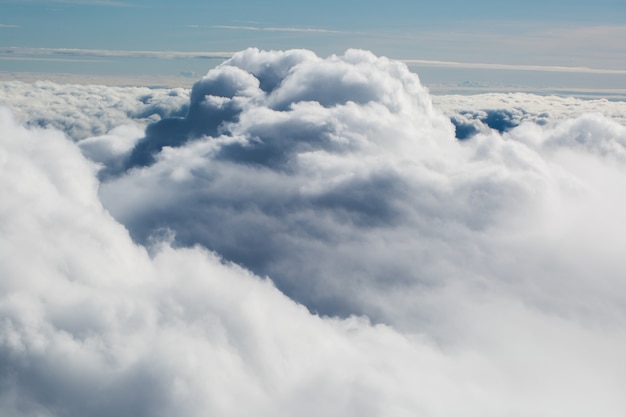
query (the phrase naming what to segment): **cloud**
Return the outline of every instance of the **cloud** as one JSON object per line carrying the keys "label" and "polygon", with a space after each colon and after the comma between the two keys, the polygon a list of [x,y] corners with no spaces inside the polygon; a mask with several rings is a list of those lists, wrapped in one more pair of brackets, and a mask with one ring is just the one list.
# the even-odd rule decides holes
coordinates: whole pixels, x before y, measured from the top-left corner
{"label": "cloud", "polygon": [[499,64],[497,63],[477,63],[433,60],[409,59],[404,59],[401,61],[411,65],[424,66],[430,66],[447,68],[480,69],[501,70],[524,71],[558,72],[569,73],[611,74],[626,74],[626,70],[618,69],[610,69],[592,68],[581,66],[566,66],[544,65]]}
{"label": "cloud", "polygon": [[29,61],[52,62],[73,62],[100,63],[111,62],[111,61],[99,59],[79,59],[65,58],[43,57],[34,57],[12,56],[0,56],[0,60],[9,61]]}
{"label": "cloud", "polygon": [[604,99],[584,100],[571,97],[541,96],[523,93],[509,94],[488,93],[471,95],[446,95],[432,96],[436,106],[449,116],[455,125],[457,138],[465,139],[481,132],[487,132],[490,128],[502,132],[507,131],[525,122],[546,125],[579,117],[585,114],[594,113],[600,113],[626,126],[626,103],[622,101],[611,101]]}
{"label": "cloud", "polygon": [[120,1],[104,0],[22,0],[18,1],[14,0],[7,0],[11,3],[30,4],[43,4],[50,3],[71,5],[86,6],[109,7],[138,7],[138,5],[133,3]]}
{"label": "cloud", "polygon": [[[473,287],[478,282],[513,275],[524,281],[527,274],[541,275],[542,256],[514,268],[516,250],[534,252],[535,241],[513,251],[517,243],[508,239],[521,233],[549,233],[533,227],[551,216],[551,200],[569,201],[569,187],[583,181],[576,172],[560,172],[546,156],[511,135],[504,139],[488,130],[463,147],[454,140],[454,127],[433,105],[416,76],[399,63],[358,51],[322,59],[306,51],[266,52],[250,50],[237,55],[207,75],[193,87],[187,117],[163,120],[151,126],[131,155],[128,167],[142,167],[103,184],[100,192],[106,207],[143,243],[156,230],[165,226],[175,231],[178,243],[189,245],[199,243],[262,275],[269,275],[285,293],[319,313],[346,315],[358,313],[396,325],[408,322],[413,329],[429,319],[429,314],[414,306],[423,294],[422,287],[445,288],[456,285]],[[605,147],[620,149],[623,128],[606,119],[582,119],[580,136],[607,137]],[[556,258],[564,255],[554,248],[545,248]]]}
{"label": "cloud", "polygon": [[17,28],[21,27],[19,25],[7,24],[1,24],[0,22],[0,28]]}
{"label": "cloud", "polygon": [[31,84],[14,81],[0,82],[0,89],[3,97],[0,102],[11,106],[19,120],[30,126],[53,127],[63,131],[74,140],[79,140],[94,136],[104,135],[113,129],[122,125],[129,125],[143,130],[147,124],[168,117],[185,114],[188,91],[180,88],[168,89],[152,89],[144,87],[126,87],[84,86],[68,84],[64,85],[41,81]]}
{"label": "cloud", "polygon": [[37,48],[15,47],[1,47],[0,53],[3,57],[13,57],[23,59],[27,59],[30,55],[39,56],[86,57],[117,58],[142,58],[165,59],[225,59],[231,57],[233,52],[197,52],[175,51],[139,51],[117,50],[84,49],[70,48]]}
{"label": "cloud", "polygon": [[[463,141],[456,140],[454,126],[404,64],[357,50],[323,59],[308,51],[265,52],[252,49],[237,54],[196,83],[182,112],[162,116],[137,143],[136,130],[112,129],[106,135],[71,141],[55,130],[20,126],[7,110],[0,111],[0,228],[0,364],[0,408],[8,415],[323,415],[420,415],[475,416],[525,415],[620,416],[626,405],[622,394],[626,386],[623,259],[626,231],[620,219],[626,206],[626,127],[598,113],[562,120],[552,114],[543,125],[527,120],[502,132],[488,128]],[[116,169],[134,152],[152,159],[100,181],[94,161]],[[121,94],[112,88],[102,95]]]}
{"label": "cloud", "polygon": [[101,0],[52,0],[58,3],[78,5],[97,6],[120,7],[137,7],[137,5],[132,3],[126,2],[115,1]]}
{"label": "cloud", "polygon": [[505,25],[488,25],[482,24],[460,25],[453,30],[426,28],[416,29],[412,32],[397,33],[389,38],[396,44],[417,45],[420,39],[429,39],[428,55],[416,56],[395,56],[406,60],[409,65],[443,67],[465,69],[471,68],[480,69],[528,71],[552,71],[581,74],[598,69],[600,74],[605,70],[623,71],[626,56],[620,42],[626,33],[626,26],[611,24],[604,20],[605,24],[595,24],[590,21],[574,24],[566,20],[541,24],[534,21],[510,21]]}
{"label": "cloud", "polygon": [[[423,335],[402,334],[387,326],[372,326],[366,319],[354,317],[343,320],[316,317],[278,292],[268,279],[260,279],[200,248],[174,249],[166,242],[157,242],[148,250],[131,242],[126,231],[105,212],[98,200],[94,168],[57,132],[21,129],[4,110],[0,117],[2,129],[2,184],[5,195],[1,205],[2,278],[0,357],[3,363],[1,409],[9,415],[47,414],[68,416],[124,414],[247,415],[377,415],[381,413],[405,414],[417,411],[436,416],[443,408],[448,415],[500,415],[507,412],[529,413],[546,410],[581,416],[598,407],[609,417],[622,411],[623,365],[611,359],[619,359],[625,342],[618,335],[601,329],[594,330],[497,299],[472,312],[480,327],[467,329],[478,339],[473,345],[439,347]],[[496,338],[488,332],[499,330]]]}
{"label": "cloud", "polygon": [[314,33],[344,33],[343,31],[331,30],[318,28],[314,28],[282,27],[271,27],[249,26],[218,25],[214,25],[213,28],[220,29],[240,30],[257,31],[284,32],[291,32]]}

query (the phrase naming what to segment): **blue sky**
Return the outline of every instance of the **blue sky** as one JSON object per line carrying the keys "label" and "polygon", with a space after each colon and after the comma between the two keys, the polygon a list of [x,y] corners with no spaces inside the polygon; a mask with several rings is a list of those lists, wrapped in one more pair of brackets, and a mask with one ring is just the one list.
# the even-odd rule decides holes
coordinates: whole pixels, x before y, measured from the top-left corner
{"label": "blue sky", "polygon": [[[461,63],[580,67],[620,70],[626,69],[626,4],[623,0],[515,1],[470,1],[447,0],[424,2],[402,0],[374,1],[338,1],[322,0],[315,2],[275,0],[261,3],[249,0],[233,0],[228,2],[179,0],[175,2],[162,0],[0,0],[0,71],[139,73],[160,71],[170,73],[202,71],[214,62],[192,60],[154,64],[154,60],[136,60],[132,63],[126,58],[83,56],[77,51],[70,57],[32,55],[26,48],[65,48],[116,51],[180,51],[233,52],[253,46],[265,49],[308,48],[321,55],[340,53],[351,47],[371,50],[377,54],[399,59],[451,61]],[[591,77],[616,85],[624,80],[625,74],[596,76]],[[432,65],[422,71],[432,73]]]}

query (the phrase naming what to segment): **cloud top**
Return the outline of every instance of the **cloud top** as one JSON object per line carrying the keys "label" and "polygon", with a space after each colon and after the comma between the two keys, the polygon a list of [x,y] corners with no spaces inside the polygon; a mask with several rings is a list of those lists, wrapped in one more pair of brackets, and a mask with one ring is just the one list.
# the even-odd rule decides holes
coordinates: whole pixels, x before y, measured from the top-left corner
{"label": "cloud top", "polygon": [[[128,166],[137,168],[107,182],[100,188],[104,203],[139,241],[147,241],[152,233],[164,227],[175,231],[178,243],[190,245],[199,243],[262,275],[270,275],[280,289],[319,313],[346,315],[355,313],[396,324],[426,321],[428,313],[403,305],[420,296],[422,287],[474,286],[476,281],[499,279],[512,274],[505,265],[514,263],[515,236],[535,228],[551,219],[554,201],[569,201],[571,184],[589,182],[569,167],[555,169],[551,157],[565,149],[577,149],[586,154],[621,160],[623,127],[603,118],[585,116],[575,121],[577,136],[562,126],[526,124],[503,111],[501,119],[486,120],[491,126],[478,127],[472,140],[462,145],[455,139],[455,126],[436,108],[417,77],[403,64],[353,49],[342,56],[319,57],[307,51],[266,52],[252,49],[242,52],[210,72],[192,88],[187,116],[162,120],[147,129],[147,134],[132,151]],[[512,273],[521,277],[537,273],[542,261],[538,258]],[[593,144],[580,145],[585,137],[593,138]],[[522,251],[530,250],[534,244],[528,241]],[[470,253],[481,253],[480,260]]]}

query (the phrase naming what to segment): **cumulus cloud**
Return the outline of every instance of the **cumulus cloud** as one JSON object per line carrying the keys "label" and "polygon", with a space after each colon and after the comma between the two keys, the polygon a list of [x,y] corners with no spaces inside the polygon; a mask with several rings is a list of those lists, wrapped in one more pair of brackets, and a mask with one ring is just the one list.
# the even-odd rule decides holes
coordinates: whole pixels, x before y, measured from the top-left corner
{"label": "cumulus cloud", "polygon": [[[103,184],[100,192],[105,205],[141,243],[163,227],[173,230],[180,245],[201,244],[262,275],[270,275],[283,292],[322,314],[366,314],[376,320],[418,328],[430,320],[431,311],[415,300],[434,295],[422,288],[472,287],[485,280],[495,280],[505,288],[531,275],[541,282],[543,255],[516,267],[517,252],[536,251],[535,239],[523,240],[521,249],[513,235],[550,232],[544,227],[555,203],[578,206],[587,196],[570,194],[570,187],[581,190],[599,185],[554,165],[538,143],[563,143],[569,140],[582,151],[581,141],[589,136],[598,157],[618,157],[623,147],[624,127],[604,118],[581,118],[575,123],[580,139],[571,141],[562,124],[552,130],[535,125],[531,143],[512,134],[504,137],[489,129],[464,145],[454,139],[454,126],[432,104],[419,79],[401,64],[360,51],[349,51],[345,56],[322,59],[307,51],[271,52],[248,50],[213,70],[193,87],[187,117],[163,120],[150,126],[131,154],[128,167],[140,167]],[[545,249],[555,258],[569,256],[556,246]],[[620,269],[616,265],[611,279],[618,280]]]}
{"label": "cumulus cloud", "polygon": [[543,125],[551,124],[579,117],[591,113],[599,113],[621,124],[626,126],[626,101],[611,101],[604,99],[582,99],[571,97],[543,96],[523,93],[489,93],[472,95],[443,95],[433,96],[434,104],[450,117],[456,128],[456,136],[460,139],[466,139],[480,132],[486,132],[493,128],[501,133],[509,130],[525,122]]}
{"label": "cumulus cloud", "polygon": [[[322,59],[307,51],[265,52],[251,49],[235,55],[196,83],[181,111],[151,124],[138,141],[136,130],[121,128],[73,143],[57,131],[19,125],[7,111],[0,112],[0,228],[0,317],[1,409],[8,415],[325,415],[501,416],[506,415],[621,416],[625,407],[626,363],[624,259],[626,228],[619,220],[626,206],[626,127],[596,113],[540,124],[527,120],[509,129],[485,129],[460,142],[449,117],[434,106],[427,91],[405,65],[358,50]],[[99,166],[110,171],[103,181],[97,178]]]}
{"label": "cumulus cloud", "polygon": [[16,81],[0,82],[1,99],[0,103],[11,107],[19,120],[29,126],[52,127],[63,131],[75,141],[98,135],[104,135],[113,129],[122,125],[134,126],[143,130],[146,125],[162,118],[185,114],[188,91],[182,88],[162,89],[153,89],[145,87],[109,87],[94,85],[87,86],[67,84],[60,84],[44,81],[39,81],[32,84]]}

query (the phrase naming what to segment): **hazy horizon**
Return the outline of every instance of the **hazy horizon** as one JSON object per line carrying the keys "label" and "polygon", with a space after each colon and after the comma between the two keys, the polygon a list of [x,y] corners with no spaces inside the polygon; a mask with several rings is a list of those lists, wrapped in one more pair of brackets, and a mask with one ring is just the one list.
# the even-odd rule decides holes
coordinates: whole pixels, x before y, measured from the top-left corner
{"label": "hazy horizon", "polygon": [[608,96],[622,95],[626,81],[626,53],[623,47],[626,31],[622,17],[626,11],[626,5],[616,0],[588,1],[528,1],[520,3],[481,1],[468,3],[457,0],[447,0],[428,5],[394,0],[383,5],[376,3],[324,2],[313,5],[277,1],[262,7],[248,0],[240,0],[218,5],[188,0],[173,3],[168,1],[4,0],[0,3],[0,75],[4,80],[19,79],[21,73],[37,73],[40,77],[57,78],[61,73],[70,82],[83,76],[112,77],[111,82],[125,83],[124,79],[159,78],[188,87],[189,77],[197,78],[236,52],[251,47],[267,50],[309,49],[321,56],[340,55],[350,48],[369,50],[378,55],[407,62],[427,86],[437,90],[461,87],[470,92],[507,88],[513,91],[543,90],[604,93]]}

